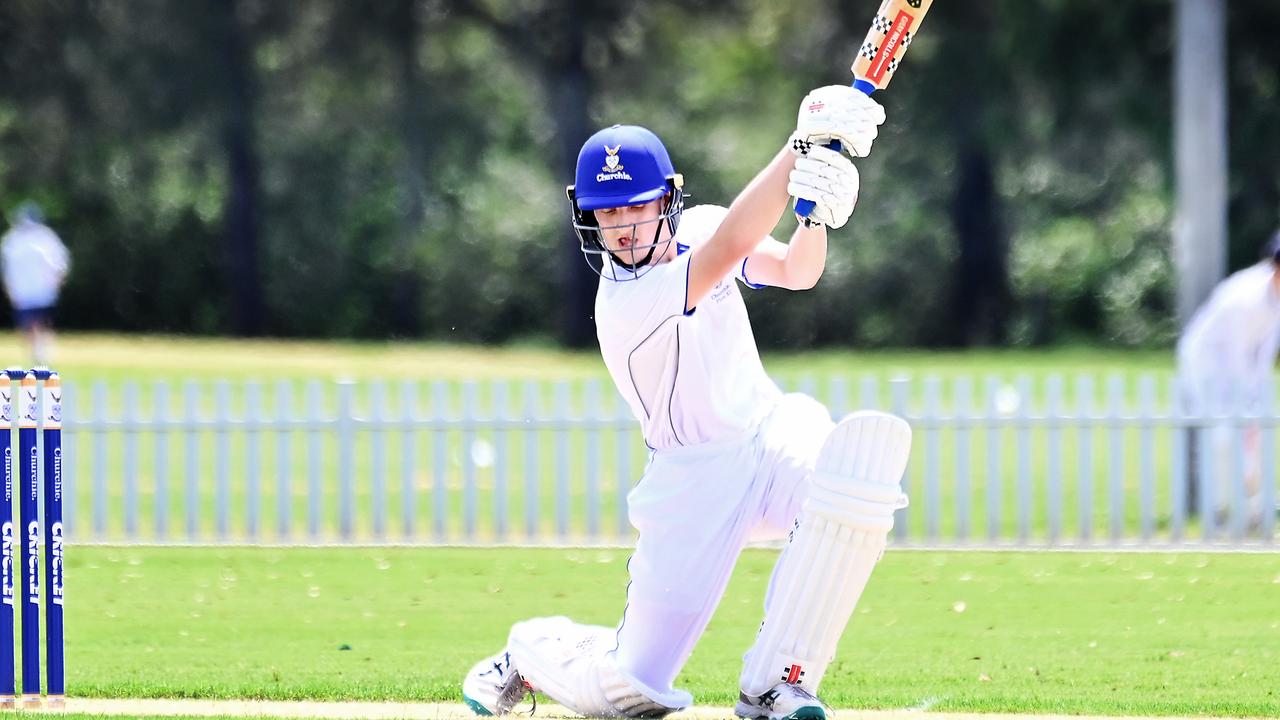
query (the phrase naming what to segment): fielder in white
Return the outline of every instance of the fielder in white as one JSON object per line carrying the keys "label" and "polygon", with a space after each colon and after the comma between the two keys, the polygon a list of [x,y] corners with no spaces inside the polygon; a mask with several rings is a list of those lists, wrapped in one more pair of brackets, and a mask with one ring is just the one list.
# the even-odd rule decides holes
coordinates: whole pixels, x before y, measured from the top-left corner
{"label": "fielder in white", "polygon": [[[1177,363],[1184,407],[1195,415],[1228,416],[1261,412],[1264,393],[1272,387],[1270,382],[1280,344],[1280,232],[1276,233],[1265,248],[1263,260],[1224,279],[1189,321],[1177,345]],[[1227,423],[1215,423],[1205,429],[1208,437],[1203,442],[1193,427],[1188,448],[1192,513],[1198,510],[1197,489],[1212,512],[1221,514],[1229,507],[1230,478],[1234,468],[1232,426]],[[1262,515],[1260,477],[1261,468],[1259,428],[1245,427],[1243,468],[1249,520],[1256,523]],[[1201,445],[1208,455],[1201,461]]]}
{"label": "fielder in white", "polygon": [[[828,228],[839,228],[849,220],[858,196],[859,176],[850,159],[821,145],[837,139],[856,156],[866,156],[885,116],[877,102],[846,86],[818,88],[803,99],[796,133],[728,207],[683,207],[683,183],[658,137],[639,126],[614,126],[596,133],[582,147],[569,197],[583,252],[602,278],[594,311],[602,354],[614,382],[639,422],[653,455],[642,479],[628,496],[630,520],[639,533],[623,617],[616,628],[579,625],[563,617],[530,619],[512,627],[506,648],[474,666],[462,685],[466,702],[480,715],[507,713],[531,691],[543,693],[574,711],[589,717],[660,717],[691,704],[692,696],[672,686],[721,598],[739,553],[748,540],[791,537],[770,578],[761,628],[745,659],[736,714],[750,718],[826,718],[816,694],[848,619],[885,545],[895,511],[907,503],[900,486],[912,436],[905,421],[882,413],[858,412],[834,424],[827,410],[809,396],[782,393],[763,370],[738,285],[812,288],[824,269]],[[814,199],[816,208],[785,244],[770,238],[791,198]]]}
{"label": "fielder in white", "polygon": [[34,365],[48,365],[53,332],[53,318],[60,290],[69,270],[70,260],[68,251],[55,232],[44,223],[39,207],[32,202],[24,202],[14,211],[13,226],[0,240],[0,262],[3,266],[3,281],[14,312],[15,323],[26,336]]}

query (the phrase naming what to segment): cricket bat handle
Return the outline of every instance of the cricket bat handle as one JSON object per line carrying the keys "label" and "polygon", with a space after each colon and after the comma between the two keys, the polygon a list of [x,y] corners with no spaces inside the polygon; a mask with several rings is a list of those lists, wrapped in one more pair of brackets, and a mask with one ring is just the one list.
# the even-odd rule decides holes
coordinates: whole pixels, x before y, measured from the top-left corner
{"label": "cricket bat handle", "polygon": [[[798,199],[795,207],[795,211],[798,216],[802,218],[807,218],[813,210],[816,204],[814,201],[805,199]],[[851,86],[869,96],[876,90],[875,86],[869,82],[859,79],[855,79]],[[837,152],[841,152],[842,148],[840,141],[833,141],[825,146]]]}

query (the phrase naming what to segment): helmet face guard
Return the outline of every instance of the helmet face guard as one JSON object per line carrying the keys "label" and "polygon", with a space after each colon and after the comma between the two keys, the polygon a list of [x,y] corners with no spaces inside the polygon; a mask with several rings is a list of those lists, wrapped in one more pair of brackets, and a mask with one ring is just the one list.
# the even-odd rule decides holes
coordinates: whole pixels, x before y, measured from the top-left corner
{"label": "helmet face guard", "polygon": [[[666,254],[678,225],[684,202],[682,177],[675,172],[668,153],[656,135],[640,126],[615,125],[595,133],[580,149],[575,170],[575,183],[566,188],[572,211],[572,220],[584,256],[598,276],[617,281],[634,280],[648,272]],[[658,217],[652,221],[602,228],[595,210],[643,205],[664,198],[665,202]],[[630,247],[610,252],[602,230],[614,230],[628,226],[634,242]],[[665,223],[667,238],[663,240]]]}
{"label": "helmet face guard", "polygon": [[[671,181],[671,187],[662,210],[654,220],[601,227],[594,210],[582,210],[575,196],[574,186],[569,186],[566,191],[573,210],[573,226],[580,243],[580,249],[588,265],[602,278],[617,281],[636,280],[657,265],[654,260],[665,256],[674,237],[684,205],[683,191],[678,185],[678,176]],[[631,229],[630,236],[636,240],[630,247],[616,252],[608,249],[602,231],[627,227]],[[669,230],[667,237],[663,239],[664,223]],[[640,238],[648,236],[650,242],[642,243]]]}

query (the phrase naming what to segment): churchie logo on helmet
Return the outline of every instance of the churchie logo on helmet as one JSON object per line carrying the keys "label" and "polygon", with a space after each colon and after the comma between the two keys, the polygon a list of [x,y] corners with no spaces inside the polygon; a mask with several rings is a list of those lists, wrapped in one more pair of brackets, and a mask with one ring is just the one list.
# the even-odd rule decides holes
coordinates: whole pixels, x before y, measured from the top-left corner
{"label": "churchie logo on helmet", "polygon": [[606,152],[606,159],[603,168],[604,172],[613,172],[623,170],[618,154],[622,145],[619,144],[613,148],[609,148],[608,145],[603,146]]}
{"label": "churchie logo on helmet", "polygon": [[621,144],[611,148],[606,144],[604,148],[606,155],[604,164],[602,168],[603,172],[599,173],[596,178],[597,182],[604,182],[612,180],[632,180],[632,176],[625,171],[618,155],[621,148]]}

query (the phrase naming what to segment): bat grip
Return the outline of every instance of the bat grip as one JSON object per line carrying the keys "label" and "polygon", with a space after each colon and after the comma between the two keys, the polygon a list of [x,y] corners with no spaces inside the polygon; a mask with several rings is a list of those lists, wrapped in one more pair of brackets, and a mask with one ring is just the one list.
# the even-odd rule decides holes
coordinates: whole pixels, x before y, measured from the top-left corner
{"label": "bat grip", "polygon": [[[798,199],[795,208],[796,214],[802,218],[807,218],[814,208],[815,204],[813,200]],[[869,82],[861,79],[855,79],[851,86],[869,96],[876,90],[875,86]],[[840,141],[833,141],[825,146],[837,152],[841,152],[842,148]]]}

